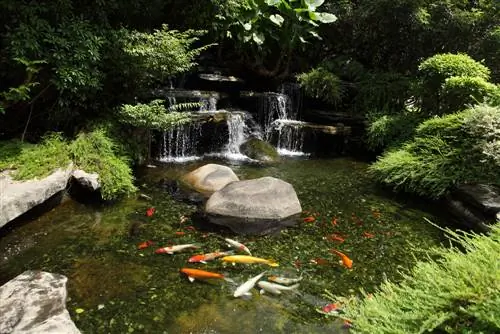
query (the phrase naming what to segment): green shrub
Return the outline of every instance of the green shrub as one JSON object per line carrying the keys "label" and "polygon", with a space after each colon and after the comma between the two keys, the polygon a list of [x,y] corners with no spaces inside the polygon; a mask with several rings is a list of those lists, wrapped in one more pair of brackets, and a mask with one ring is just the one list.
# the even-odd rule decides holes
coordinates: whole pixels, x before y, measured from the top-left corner
{"label": "green shrub", "polygon": [[0,170],[5,169],[16,169],[11,175],[17,180],[24,180],[36,178],[42,178],[47,176],[59,168],[65,168],[71,163],[68,153],[68,146],[60,134],[54,133],[45,136],[39,144],[35,145],[18,141],[0,142]]}
{"label": "green shrub", "polygon": [[103,199],[107,200],[116,198],[121,195],[125,195],[135,192],[136,188],[133,184],[133,179],[132,172],[129,166],[129,160],[125,157],[116,155],[116,146],[104,130],[98,129],[88,133],[80,133],[74,141],[69,146],[69,152],[77,168],[84,170],[89,173],[95,173],[99,174],[99,180],[101,184],[101,192]]}
{"label": "green shrub", "polygon": [[369,125],[367,129],[366,141],[365,141],[369,149],[375,151],[389,147],[393,147],[399,145],[413,136],[415,129],[422,119],[421,115],[415,112],[406,112],[401,114],[371,114],[367,115]]}
{"label": "green shrub", "polygon": [[418,68],[421,81],[421,91],[423,109],[431,114],[438,114],[442,113],[441,108],[441,99],[442,87],[447,78],[456,77],[473,77],[480,78],[487,82],[490,76],[490,70],[485,66],[465,54],[456,54],[447,53],[435,55],[423,61]]}
{"label": "green shrub", "polygon": [[462,110],[466,108],[466,106],[480,103],[489,97],[494,97],[498,88],[497,86],[484,80],[483,78],[479,77],[458,76],[454,76],[446,79],[442,87],[441,109],[443,113],[449,113]]}
{"label": "green shrub", "polygon": [[407,274],[403,274],[403,281],[399,284],[384,282],[378,291],[372,295],[366,295],[363,291],[364,299],[350,299],[342,316],[353,322],[352,333],[422,333],[426,332],[443,333],[500,333],[500,266],[497,258],[500,253],[500,223],[492,227],[491,236],[469,233],[460,234],[447,230],[452,238],[459,246],[435,249],[426,258],[425,262],[421,261]]}
{"label": "green shrub", "polygon": [[458,113],[429,119],[417,127],[414,138],[399,149],[386,152],[370,167],[370,171],[377,180],[394,188],[421,195],[436,198],[443,196],[454,186],[461,183],[472,182],[500,184],[500,175],[498,171],[498,142],[500,138],[500,132],[496,127],[500,118],[500,108],[483,105],[479,105],[471,109]]}
{"label": "green shrub", "polygon": [[168,112],[164,105],[164,100],[154,100],[147,104],[143,104],[139,103],[135,105],[123,105],[118,111],[119,120],[123,123],[137,127],[141,127],[151,129],[157,129],[161,130],[166,129],[174,125],[186,123],[190,121],[189,113],[179,112]]}
{"label": "green shrub", "polygon": [[345,88],[340,78],[326,69],[320,67],[299,75],[296,77],[303,88],[304,87],[305,92],[308,96],[320,99],[331,104],[336,104],[342,99],[345,94]]}

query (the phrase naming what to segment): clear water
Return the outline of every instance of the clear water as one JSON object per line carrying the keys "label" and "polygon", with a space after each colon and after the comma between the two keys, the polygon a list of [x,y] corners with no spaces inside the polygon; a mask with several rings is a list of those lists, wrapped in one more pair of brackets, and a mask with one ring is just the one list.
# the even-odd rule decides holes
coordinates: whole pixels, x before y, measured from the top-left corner
{"label": "clear water", "polygon": [[[169,165],[140,171],[137,183],[142,193],[153,197],[150,201],[132,198],[111,205],[89,206],[69,200],[38,218],[0,231],[0,285],[26,270],[42,270],[64,274],[69,278],[67,307],[77,326],[85,333],[341,333],[341,323],[325,317],[315,310],[329,302],[323,295],[325,288],[338,295],[356,294],[362,288],[371,293],[385,278],[396,281],[400,279],[399,271],[409,269],[422,254],[416,249],[427,249],[443,241],[440,231],[424,222],[423,216],[439,223],[444,222],[431,213],[429,205],[379,191],[366,175],[367,163],[346,159],[324,160],[291,159],[278,165],[262,167],[242,164],[230,166],[241,179],[269,176],[278,177],[293,184],[305,212],[303,218],[316,213],[316,221],[307,223],[303,222],[274,236],[237,236],[229,232],[215,231],[189,221],[182,223],[181,216],[188,216],[196,210],[194,206],[175,201],[157,182],[162,178],[173,179],[209,161]],[[154,240],[157,246],[198,242],[204,252],[227,249],[221,237],[229,237],[245,243],[255,256],[276,259],[280,267],[272,268],[261,265],[225,265],[218,261],[201,264],[188,264],[187,259],[198,251],[191,251],[174,255],[153,254],[155,247],[139,250],[136,245],[146,240]],[[279,296],[260,295],[255,289],[251,300],[236,299],[232,297],[235,286],[225,282],[189,282],[179,271],[183,266],[223,273],[239,284],[267,269],[269,274],[287,275],[293,277],[304,276],[298,293],[286,292]],[[329,249],[337,249],[348,255],[354,262],[352,270],[344,269]],[[155,216],[145,217],[146,208],[156,207]],[[346,240],[340,243],[331,239],[333,232]],[[331,223],[336,217],[337,226]]]}

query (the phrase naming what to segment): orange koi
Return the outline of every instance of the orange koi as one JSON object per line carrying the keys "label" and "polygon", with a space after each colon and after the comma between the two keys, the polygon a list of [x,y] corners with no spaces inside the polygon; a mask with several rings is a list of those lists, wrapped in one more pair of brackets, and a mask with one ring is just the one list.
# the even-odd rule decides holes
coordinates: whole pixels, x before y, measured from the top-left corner
{"label": "orange koi", "polygon": [[335,233],[330,235],[327,238],[328,240],[333,241],[337,241],[341,243],[342,243],[346,240],[344,238]]}
{"label": "orange koi", "polygon": [[363,231],[363,236],[367,238],[374,238],[375,236],[374,234],[370,233],[365,231],[364,233]]}
{"label": "orange koi", "polygon": [[309,261],[313,264],[320,265],[328,265],[329,263],[330,262],[326,260],[321,258],[314,258]]}
{"label": "orange koi", "polygon": [[346,268],[351,269],[353,264],[353,262],[348,256],[337,250],[333,249],[332,249],[329,251],[341,257],[342,263]]}
{"label": "orange koi", "polygon": [[325,305],[322,309],[323,312],[326,313],[338,313],[339,305],[336,303],[332,303]]}
{"label": "orange koi", "polygon": [[310,223],[315,221],[316,219],[316,218],[312,216],[309,216],[303,219],[305,220],[302,220],[306,223]]}
{"label": "orange koi", "polygon": [[193,226],[188,226],[184,228],[187,230],[194,231],[196,231],[196,228]]}
{"label": "orange koi", "polygon": [[137,248],[140,250],[147,248],[150,246],[154,245],[154,242],[153,242],[149,240],[144,242],[143,242],[138,245]]}
{"label": "orange koi", "polygon": [[192,282],[196,279],[202,280],[207,279],[225,279],[224,275],[222,274],[206,271],[197,269],[189,268],[182,268],[180,271],[187,276],[191,283]]}
{"label": "orange koi", "polygon": [[378,209],[374,209],[373,211],[372,209],[372,214],[374,218],[378,220],[379,218],[380,220],[381,215],[380,211]]}
{"label": "orange koi", "polygon": [[338,222],[336,217],[335,217],[333,218],[332,218],[331,222],[332,226],[337,226]]}
{"label": "orange koi", "polygon": [[179,231],[175,232],[175,235],[180,236],[186,235],[185,234],[185,232]]}
{"label": "orange koi", "polygon": [[146,216],[148,217],[152,217],[155,212],[156,211],[154,207],[150,207],[152,208],[148,208],[146,211]]}

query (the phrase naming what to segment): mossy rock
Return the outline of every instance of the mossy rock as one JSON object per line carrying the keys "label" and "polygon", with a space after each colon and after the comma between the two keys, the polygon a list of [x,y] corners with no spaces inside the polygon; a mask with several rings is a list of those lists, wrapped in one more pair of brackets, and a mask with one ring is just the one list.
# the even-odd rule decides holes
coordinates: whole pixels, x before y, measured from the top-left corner
{"label": "mossy rock", "polygon": [[271,163],[280,161],[280,157],[277,151],[273,146],[266,142],[257,138],[252,138],[244,142],[240,147],[240,152],[252,159],[258,160],[258,161]]}

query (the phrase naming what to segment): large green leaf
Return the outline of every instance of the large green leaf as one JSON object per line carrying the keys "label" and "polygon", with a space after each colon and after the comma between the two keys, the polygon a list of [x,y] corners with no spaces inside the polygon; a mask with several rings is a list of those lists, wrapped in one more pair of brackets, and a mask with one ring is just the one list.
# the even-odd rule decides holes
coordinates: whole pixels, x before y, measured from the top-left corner
{"label": "large green leaf", "polygon": [[306,5],[308,6],[309,10],[314,10],[318,7],[322,5],[324,2],[324,0],[305,0]]}
{"label": "large green leaf", "polygon": [[336,21],[337,19],[337,18],[334,14],[322,12],[318,13],[316,13],[316,20],[321,22],[322,23],[331,23]]}
{"label": "large green leaf", "polygon": [[270,15],[269,18],[272,22],[281,27],[284,21],[284,19],[281,15],[277,14],[273,14],[275,15]]}

